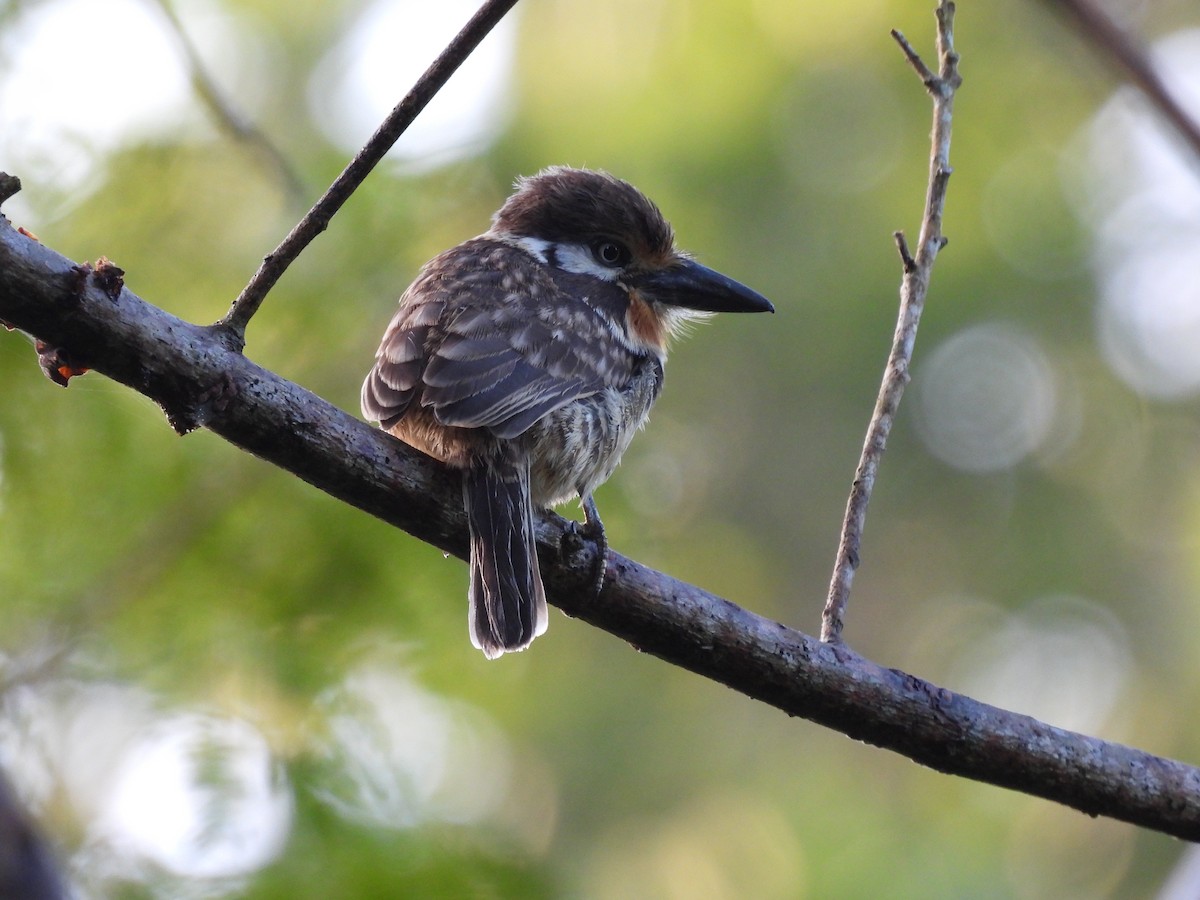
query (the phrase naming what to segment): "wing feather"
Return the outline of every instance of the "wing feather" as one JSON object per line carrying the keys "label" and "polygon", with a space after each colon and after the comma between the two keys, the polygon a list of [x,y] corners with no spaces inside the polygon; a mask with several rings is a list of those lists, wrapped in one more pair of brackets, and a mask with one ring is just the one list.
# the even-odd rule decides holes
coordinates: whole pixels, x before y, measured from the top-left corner
{"label": "wing feather", "polygon": [[[486,428],[500,438],[514,438],[552,410],[611,386],[622,388],[636,367],[633,353],[619,346],[615,352],[628,354],[630,365],[618,365],[608,324],[586,293],[561,287],[555,279],[578,278],[550,269],[520,249],[482,237],[455,248],[432,261],[403,296],[362,389],[363,414],[389,428],[399,422],[414,403],[431,410],[441,424],[466,428]],[[585,286],[592,294],[617,288],[590,280]]]}

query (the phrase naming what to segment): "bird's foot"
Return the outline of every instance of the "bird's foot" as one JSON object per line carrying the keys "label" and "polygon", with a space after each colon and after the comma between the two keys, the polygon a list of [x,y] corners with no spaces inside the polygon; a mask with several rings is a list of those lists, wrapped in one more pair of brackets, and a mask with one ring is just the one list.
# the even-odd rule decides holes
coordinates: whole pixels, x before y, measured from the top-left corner
{"label": "bird's foot", "polygon": [[593,596],[598,596],[604,585],[607,566],[608,544],[604,527],[593,499],[589,494],[582,501],[585,519],[583,524],[571,520],[560,545],[560,552],[565,557],[573,555],[581,549],[584,540],[592,542],[596,545],[597,553],[592,575],[592,586]]}

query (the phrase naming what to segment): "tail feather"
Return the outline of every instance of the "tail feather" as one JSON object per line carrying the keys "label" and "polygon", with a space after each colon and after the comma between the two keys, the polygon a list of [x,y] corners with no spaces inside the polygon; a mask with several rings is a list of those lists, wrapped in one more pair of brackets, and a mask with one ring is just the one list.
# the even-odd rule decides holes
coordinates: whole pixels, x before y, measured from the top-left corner
{"label": "tail feather", "polygon": [[490,659],[507,652],[522,650],[546,630],[548,618],[544,589],[540,576],[533,527],[533,512],[529,489],[529,468],[527,463],[517,465],[493,463],[472,465],[464,474],[464,502],[468,517],[470,536],[469,626],[472,643]]}

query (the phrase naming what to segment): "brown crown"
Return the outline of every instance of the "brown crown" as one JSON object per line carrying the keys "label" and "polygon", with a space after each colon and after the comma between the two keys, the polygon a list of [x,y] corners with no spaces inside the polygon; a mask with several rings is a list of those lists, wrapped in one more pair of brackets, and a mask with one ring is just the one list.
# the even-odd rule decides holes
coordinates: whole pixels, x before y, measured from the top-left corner
{"label": "brown crown", "polygon": [[635,257],[646,261],[667,258],[674,253],[674,232],[656,205],[629,183],[603,172],[557,166],[519,180],[514,193],[492,219],[497,231],[556,242],[585,243],[600,237],[609,237],[625,242]]}

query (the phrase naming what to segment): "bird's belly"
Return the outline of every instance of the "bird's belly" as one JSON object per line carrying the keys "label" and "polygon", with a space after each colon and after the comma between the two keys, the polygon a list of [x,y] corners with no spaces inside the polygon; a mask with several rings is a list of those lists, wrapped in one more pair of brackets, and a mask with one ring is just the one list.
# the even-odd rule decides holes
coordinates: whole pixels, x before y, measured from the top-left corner
{"label": "bird's belly", "polygon": [[532,451],[531,492],[534,503],[543,507],[553,506],[575,497],[588,495],[612,474],[636,432],[644,425],[661,386],[661,368],[647,366],[647,371],[622,392],[611,387],[594,395],[576,400],[550,413],[527,433]]}

